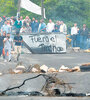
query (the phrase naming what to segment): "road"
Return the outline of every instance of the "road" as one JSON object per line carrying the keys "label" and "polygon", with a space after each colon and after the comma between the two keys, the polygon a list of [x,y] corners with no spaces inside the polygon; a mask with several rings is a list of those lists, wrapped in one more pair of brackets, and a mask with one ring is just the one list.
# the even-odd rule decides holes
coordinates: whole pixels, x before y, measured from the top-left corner
{"label": "road", "polygon": [[[37,64],[42,65],[44,64],[48,66],[49,67],[53,67],[57,69],[59,69],[61,65],[64,65],[70,68],[74,67],[75,66],[80,65],[84,63],[89,63],[90,61],[90,53],[83,53],[81,52],[77,53],[71,52],[69,52],[65,54],[37,54],[25,53],[21,54],[20,58],[20,62],[22,62],[25,67],[27,67],[32,64],[32,65]],[[73,88],[73,92],[82,93],[80,92],[85,93],[89,93],[90,91],[90,76],[89,78],[90,72],[86,73],[85,72],[81,72],[79,73],[64,73],[59,75],[60,77],[61,78],[69,82],[73,82],[75,83],[76,81],[76,85],[72,86],[75,88]],[[0,90],[3,90],[14,85],[15,86],[21,83],[22,83],[23,80],[32,76],[34,76],[30,74],[14,75],[6,74],[2,76],[0,76]],[[14,62],[14,55],[12,55],[12,60],[11,62],[7,62],[5,63],[1,57],[0,60],[0,72],[2,72],[7,73],[10,68],[14,69],[16,67],[17,63],[18,62]],[[41,97],[27,97],[21,96],[15,97],[17,96],[12,97],[13,96],[9,97],[0,97],[0,100],[16,100],[14,99],[21,100],[40,100],[43,98]],[[47,97],[42,99],[48,100],[46,99],[59,100],[57,99],[62,100],[90,100],[90,98],[70,98],[72,97],[65,98],[67,97],[60,98],[56,97],[58,98],[51,98]],[[37,84],[37,80],[33,82],[36,82],[36,83],[30,82],[32,83],[34,88],[32,88],[34,91],[36,85],[37,89],[35,90],[40,89],[38,84]],[[27,82],[26,86],[23,86],[25,87],[20,89],[22,90],[27,90],[32,89],[28,87],[30,86]],[[41,87],[41,83],[43,84],[42,80],[40,77],[38,80],[40,83],[41,81],[40,85]]]}
{"label": "road", "polygon": [[[22,62],[25,67],[27,67],[32,64],[32,65],[37,64],[41,65],[39,66],[43,65],[43,64],[48,66],[49,67],[53,67],[57,69],[59,69],[61,65],[64,65],[70,68],[74,67],[75,66],[80,65],[84,63],[89,63],[90,61],[90,53],[73,53],[59,54],[36,54],[26,53],[28,54],[24,53],[26,54],[21,54],[20,58],[20,62]],[[14,62],[14,57],[12,54],[12,61],[10,62],[6,62],[6,63],[3,61],[4,60],[0,58],[0,71],[6,71],[10,68],[15,68],[18,62]]]}

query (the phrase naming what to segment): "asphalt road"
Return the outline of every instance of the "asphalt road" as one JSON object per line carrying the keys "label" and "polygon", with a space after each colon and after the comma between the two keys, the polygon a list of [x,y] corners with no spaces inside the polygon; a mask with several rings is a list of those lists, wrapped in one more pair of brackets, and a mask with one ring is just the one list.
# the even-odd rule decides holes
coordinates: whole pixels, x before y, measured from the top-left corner
{"label": "asphalt road", "polygon": [[[48,66],[49,67],[53,67],[57,69],[59,69],[61,65],[64,65],[70,68],[74,67],[78,65],[80,65],[84,63],[90,63],[90,53],[73,53],[59,54],[32,54],[29,53],[25,54],[21,54],[19,62],[22,62],[25,67],[28,67],[31,63],[32,65],[37,64],[41,65],[39,66],[43,65],[43,64]],[[6,62],[6,64],[2,58],[0,58],[0,71],[6,71],[10,68],[15,68],[18,62],[13,62],[15,61],[14,56],[13,54],[12,57],[12,61],[10,62]]]}
{"label": "asphalt road", "polygon": [[[84,63],[89,63],[90,61],[90,53],[77,53],[71,52],[73,53],[68,52],[70,53],[62,54],[33,54],[29,53],[25,54],[21,54],[20,58],[20,62],[22,62],[25,67],[28,67],[31,63],[32,65],[37,64],[42,65],[44,64],[48,66],[49,67],[53,67],[57,69],[59,69],[61,65],[64,65],[70,68],[74,67],[75,66],[80,65]],[[74,82],[78,83],[74,86],[73,92],[82,92],[89,93],[90,91],[90,80],[89,75],[90,75],[89,71],[88,73],[84,73],[80,72],[82,73],[69,73],[61,74],[60,77],[65,80],[69,82]],[[27,74],[19,75],[11,75],[7,74],[5,75],[0,77],[0,90],[4,90],[5,88],[13,86],[13,84],[15,85],[19,84],[25,79],[33,75],[28,74],[26,75]],[[11,62],[7,62],[5,63],[1,57],[0,60],[0,72],[4,72],[7,73],[7,72],[10,68],[14,69],[16,67],[17,63],[18,62],[14,62],[14,55],[12,55],[12,60]],[[43,97],[27,97],[21,96],[15,97],[16,96],[12,97],[0,97],[0,100],[16,100],[14,99],[21,100],[41,100],[42,98]],[[59,100],[57,99],[62,100],[90,100],[90,98],[70,98],[72,97],[65,98],[67,97],[59,98],[52,98],[46,97],[48,98],[44,98],[42,99],[48,100],[46,99],[53,100]],[[22,90],[26,90],[30,85],[27,84],[23,89],[22,87]],[[37,80],[43,84],[42,79]],[[36,85],[32,83],[35,88]],[[38,85],[37,86],[39,89]],[[33,89],[35,89],[34,87]],[[41,87],[41,84],[40,85]]]}

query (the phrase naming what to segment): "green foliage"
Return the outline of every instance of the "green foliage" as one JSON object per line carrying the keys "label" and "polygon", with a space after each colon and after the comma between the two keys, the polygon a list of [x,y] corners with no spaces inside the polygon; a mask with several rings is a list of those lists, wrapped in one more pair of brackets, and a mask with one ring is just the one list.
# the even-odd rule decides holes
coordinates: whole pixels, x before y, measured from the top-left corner
{"label": "green foliage", "polygon": [[17,10],[16,9],[15,5],[14,4],[14,0],[0,0],[0,13],[1,11],[0,16],[6,15],[4,16],[13,16],[11,15],[15,16]]}
{"label": "green foliage", "polygon": [[[59,20],[63,20],[67,25],[72,26],[73,24],[73,23],[77,22],[80,27],[80,25],[82,26],[83,22],[84,24],[85,22],[90,30],[90,0],[44,0],[44,6],[46,9],[46,15],[47,19],[52,18],[54,21]],[[18,0],[0,0],[0,16],[6,15],[7,16],[13,16],[11,15],[15,16],[17,12],[17,6]],[[41,19],[41,16],[31,13],[23,9],[21,9],[21,14],[24,18],[26,15],[30,16],[30,18],[34,17],[40,19]],[[41,5],[41,0],[30,0],[33,2],[39,5],[40,7]]]}

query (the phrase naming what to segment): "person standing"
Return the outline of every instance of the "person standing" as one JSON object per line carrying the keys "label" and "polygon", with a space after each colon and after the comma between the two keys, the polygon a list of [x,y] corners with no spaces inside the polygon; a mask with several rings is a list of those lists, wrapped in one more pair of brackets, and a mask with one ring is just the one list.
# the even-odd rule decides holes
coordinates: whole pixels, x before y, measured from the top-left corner
{"label": "person standing", "polygon": [[14,36],[15,48],[15,58],[18,62],[19,58],[19,57],[21,53],[21,47],[23,40],[22,36],[19,35],[19,32],[17,32],[15,38]]}
{"label": "person standing", "polygon": [[35,33],[39,32],[38,31],[39,23],[37,19],[35,21]]}
{"label": "person standing", "polygon": [[46,31],[48,32],[52,32],[54,30],[54,26],[55,24],[51,21],[53,20],[49,19],[49,23],[47,24]]}
{"label": "person standing", "polygon": [[0,57],[1,57],[3,49],[3,37],[1,36],[1,32],[0,35]]}
{"label": "person standing", "polygon": [[26,29],[28,29],[24,26],[20,29],[20,33],[26,33]]}
{"label": "person standing", "polygon": [[[13,41],[10,37],[10,33],[7,33],[6,39],[5,37],[3,41],[4,42],[4,46],[5,54],[5,62],[9,61],[10,63],[11,59],[11,49],[13,46]],[[7,54],[8,51],[8,56]]]}
{"label": "person standing", "polygon": [[[3,44],[3,52],[2,50],[3,59],[5,59],[5,53],[4,46],[4,42]],[[3,36],[3,41],[5,37],[6,39],[6,32],[4,30],[3,34],[2,38]]]}
{"label": "person standing", "polygon": [[30,26],[31,20],[29,17],[30,16],[26,16],[26,17],[23,21],[23,26],[27,27],[29,24]]}
{"label": "person standing", "polygon": [[55,29],[51,32],[56,32],[54,33],[59,32],[60,32],[58,29],[57,25],[55,25],[54,28]]}
{"label": "person standing", "polygon": [[28,34],[32,33],[32,27],[31,29],[30,25],[27,25],[26,29],[26,33],[30,33]]}
{"label": "person standing", "polygon": [[1,29],[1,28],[3,25],[4,24],[2,18],[0,16],[0,31]]}
{"label": "person standing", "polygon": [[31,26],[32,30],[32,33],[35,33],[35,18],[32,18]]}
{"label": "person standing", "polygon": [[72,47],[77,47],[77,37],[79,29],[78,30],[77,23],[75,23],[73,27],[71,29],[71,36],[72,40],[71,43]]}
{"label": "person standing", "polygon": [[83,24],[83,27],[80,31],[80,48],[83,49],[88,49],[87,41],[89,32],[87,26],[86,28],[86,24]]}
{"label": "person standing", "polygon": [[46,32],[46,24],[45,24],[43,19],[41,19],[40,22],[39,26],[38,31],[39,32],[41,33]]}
{"label": "person standing", "polygon": [[6,34],[11,32],[11,30],[10,26],[7,25],[7,21],[6,20],[4,24],[1,28],[1,29],[2,34],[5,30],[6,32]]}
{"label": "person standing", "polygon": [[14,25],[16,29],[16,32],[20,32],[20,30],[22,26],[22,22],[19,17],[18,20],[15,21]]}
{"label": "person standing", "polygon": [[56,21],[55,27],[56,26],[58,31],[60,32],[60,29],[61,21]]}
{"label": "person standing", "polygon": [[67,28],[66,24],[62,21],[60,23],[60,27],[59,31],[64,34],[67,35]]}

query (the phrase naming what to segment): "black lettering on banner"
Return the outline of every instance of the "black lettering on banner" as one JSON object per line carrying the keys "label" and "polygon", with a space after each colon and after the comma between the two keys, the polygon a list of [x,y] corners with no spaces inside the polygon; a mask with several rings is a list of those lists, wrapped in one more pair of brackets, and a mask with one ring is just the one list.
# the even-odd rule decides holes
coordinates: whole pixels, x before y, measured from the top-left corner
{"label": "black lettering on banner", "polygon": [[45,38],[45,42],[49,42],[49,37],[47,35]]}
{"label": "black lettering on banner", "polygon": [[[30,41],[30,44],[29,44],[31,47],[33,47],[33,48],[37,48],[37,53],[39,51],[43,53],[60,53],[61,51],[64,51],[64,48],[62,44],[63,44],[63,42],[62,43],[60,43],[62,38],[63,38],[58,36],[58,35],[47,35],[47,34],[46,35],[29,35],[27,38],[28,40],[27,41]],[[28,38],[29,37],[29,39]],[[62,40],[62,41],[64,41]],[[59,43],[60,43],[60,44]]]}
{"label": "black lettering on banner", "polygon": [[50,40],[53,42],[55,42],[55,37],[51,37]]}
{"label": "black lettering on banner", "polygon": [[[40,37],[30,36],[28,37],[32,39],[30,40],[34,43],[35,42],[49,42],[49,37],[47,36],[42,37],[38,36]],[[52,40],[54,39],[53,37]]]}
{"label": "black lettering on banner", "polygon": [[29,39],[30,37],[32,41],[34,44],[34,37],[33,36],[29,36]]}
{"label": "black lettering on banner", "polygon": [[58,52],[63,51],[63,48],[62,47],[58,47],[50,45],[49,46],[42,44],[41,45],[37,46],[41,48],[43,52],[47,52],[56,53],[60,53]]}
{"label": "black lettering on banner", "polygon": [[53,54],[54,53],[59,52],[64,50],[62,49],[64,48],[60,47],[53,46],[52,49]]}
{"label": "black lettering on banner", "polygon": [[57,47],[57,51],[63,51],[63,48],[61,47]]}
{"label": "black lettering on banner", "polygon": [[52,52],[56,52],[56,46],[53,46],[52,48]]}
{"label": "black lettering on banner", "polygon": [[47,41],[46,40],[46,38],[44,37],[42,37],[43,42]]}
{"label": "black lettering on banner", "polygon": [[42,42],[42,38],[41,37],[37,37],[37,42]]}
{"label": "black lettering on banner", "polygon": [[38,46],[38,47],[42,49],[43,52],[51,52],[52,50],[51,49],[51,45],[49,46],[42,44]]}
{"label": "black lettering on banner", "polygon": [[51,44],[50,46],[46,46],[45,49],[45,51],[50,52],[51,50]]}

